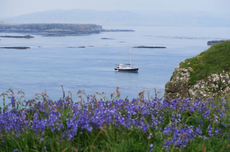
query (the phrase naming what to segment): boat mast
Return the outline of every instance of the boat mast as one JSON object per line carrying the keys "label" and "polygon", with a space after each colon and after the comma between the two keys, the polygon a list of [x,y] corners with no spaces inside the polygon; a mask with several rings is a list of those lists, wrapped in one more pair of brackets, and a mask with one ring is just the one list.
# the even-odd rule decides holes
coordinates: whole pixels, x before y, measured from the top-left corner
{"label": "boat mast", "polygon": [[131,61],[131,44],[130,47],[130,68],[132,66]]}
{"label": "boat mast", "polygon": [[119,53],[120,63],[121,65],[121,53]]}

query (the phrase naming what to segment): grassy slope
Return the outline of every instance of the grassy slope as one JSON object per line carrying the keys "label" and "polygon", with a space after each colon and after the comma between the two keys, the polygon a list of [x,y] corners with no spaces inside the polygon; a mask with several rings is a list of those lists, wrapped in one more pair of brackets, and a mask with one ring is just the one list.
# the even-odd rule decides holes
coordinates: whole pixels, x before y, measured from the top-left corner
{"label": "grassy slope", "polygon": [[228,40],[227,42],[216,44],[212,46],[207,50],[192,58],[186,59],[184,63],[180,63],[180,67],[182,68],[186,68],[191,67],[193,70],[190,75],[190,85],[194,85],[198,80],[205,79],[211,74],[220,73],[224,70],[226,71],[230,71],[230,43]]}

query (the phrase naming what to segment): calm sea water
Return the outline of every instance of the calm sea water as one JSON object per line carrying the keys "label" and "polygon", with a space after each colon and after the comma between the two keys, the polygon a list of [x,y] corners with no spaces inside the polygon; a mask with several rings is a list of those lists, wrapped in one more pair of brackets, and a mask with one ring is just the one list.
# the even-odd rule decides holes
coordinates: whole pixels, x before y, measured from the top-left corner
{"label": "calm sea water", "polygon": [[[182,61],[186,59],[197,55],[208,48],[207,41],[211,40],[230,39],[230,28],[204,27],[102,27],[106,29],[132,29],[136,32],[110,32],[81,36],[59,37],[43,37],[39,35],[32,35],[36,38],[30,39],[1,38],[0,46],[28,46],[32,48],[26,50],[8,49],[0,49],[0,93],[4,92],[11,87],[16,93],[19,89],[26,93],[26,99],[30,99],[34,97],[35,93],[42,93],[45,89],[52,100],[58,100],[62,95],[62,90],[61,85],[63,85],[65,92],[72,91],[74,100],[79,101],[77,93],[79,89],[84,89],[87,94],[93,94],[104,91],[108,97],[118,86],[120,89],[122,99],[128,96],[129,99],[136,98],[141,90],[150,91],[150,96],[153,95],[154,89],[161,92],[161,96],[163,96],[165,83],[169,80],[175,67]],[[132,64],[140,68],[138,73],[122,73],[113,71],[114,66],[119,63],[119,54],[121,54],[121,61],[124,63],[129,63],[129,45],[136,46],[142,45],[159,46],[166,46],[166,49],[150,49],[132,48]],[[0,35],[25,35],[14,33],[0,33]],[[109,40],[104,40],[100,38],[114,38]],[[84,46],[87,48],[73,48],[79,46]]]}

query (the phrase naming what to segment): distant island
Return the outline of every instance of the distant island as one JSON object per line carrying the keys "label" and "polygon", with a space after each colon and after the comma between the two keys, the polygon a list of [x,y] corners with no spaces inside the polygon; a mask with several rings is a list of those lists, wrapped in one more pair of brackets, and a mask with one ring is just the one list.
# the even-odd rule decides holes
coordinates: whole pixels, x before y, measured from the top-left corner
{"label": "distant island", "polygon": [[[45,23],[43,24],[0,24],[0,32],[9,33],[26,33],[41,34],[48,37],[53,37],[68,36],[72,36],[90,34],[96,34],[102,32],[134,32],[134,30],[130,30],[114,29],[116,30],[111,29],[109,30],[103,29],[101,25],[91,24],[72,24],[52,23]],[[15,36],[14,36],[15,38],[17,37]],[[8,37],[10,36],[5,36]]]}
{"label": "distant island", "polygon": [[0,49],[30,49],[30,47],[21,46],[18,46],[14,47],[0,47]]}
{"label": "distant island", "polygon": [[164,46],[135,46],[132,48],[147,48],[151,49],[158,48],[167,48]]}
{"label": "distant island", "polygon": [[25,38],[29,39],[30,38],[34,38],[34,37],[29,35],[21,36],[12,36],[7,35],[3,36],[0,36],[0,37],[9,38]]}
{"label": "distant island", "polygon": [[103,32],[136,32],[133,30],[128,30],[122,29],[124,30],[118,29],[114,29],[116,30],[112,29],[108,30],[104,29],[100,31]]}
{"label": "distant island", "polygon": [[102,38],[100,39],[107,40],[115,40],[115,38]]}

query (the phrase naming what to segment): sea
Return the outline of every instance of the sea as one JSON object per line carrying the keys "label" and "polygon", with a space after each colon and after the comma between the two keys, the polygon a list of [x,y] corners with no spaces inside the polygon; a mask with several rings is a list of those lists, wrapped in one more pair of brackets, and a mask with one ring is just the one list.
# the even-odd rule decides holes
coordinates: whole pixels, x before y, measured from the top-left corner
{"label": "sea", "polygon": [[[12,89],[18,98],[17,92],[21,91],[25,92],[25,99],[28,100],[34,98],[36,93],[41,93],[46,92],[50,99],[55,101],[60,99],[63,95],[62,85],[66,96],[71,92],[74,101],[80,101],[79,95],[76,93],[80,90],[84,90],[87,95],[96,95],[97,98],[105,98],[110,99],[110,95],[119,87],[120,94],[122,99],[127,98],[131,100],[138,97],[138,93],[145,90],[144,97],[147,98],[155,97],[156,92],[159,98],[163,98],[165,84],[169,81],[175,67],[177,67],[181,61],[195,56],[208,49],[207,41],[214,40],[230,39],[230,27],[165,27],[143,26],[118,26],[114,27],[108,26],[103,26],[104,29],[128,29],[135,30],[135,32],[104,32],[97,34],[60,37],[47,37],[37,34],[29,34],[35,37],[30,39],[18,38],[0,38],[0,47],[15,46],[27,46],[31,49],[0,49],[0,94],[5,92],[9,89]],[[132,65],[140,67],[138,73],[131,73],[115,72],[114,68],[118,63],[130,63],[130,45],[131,47],[131,53]],[[167,48],[148,49],[150,48],[132,48],[136,46],[164,46]],[[26,35],[29,33],[0,33],[1,36],[8,35]],[[102,96],[95,92],[101,93],[104,92]],[[3,97],[0,97],[0,102],[2,102]]]}

